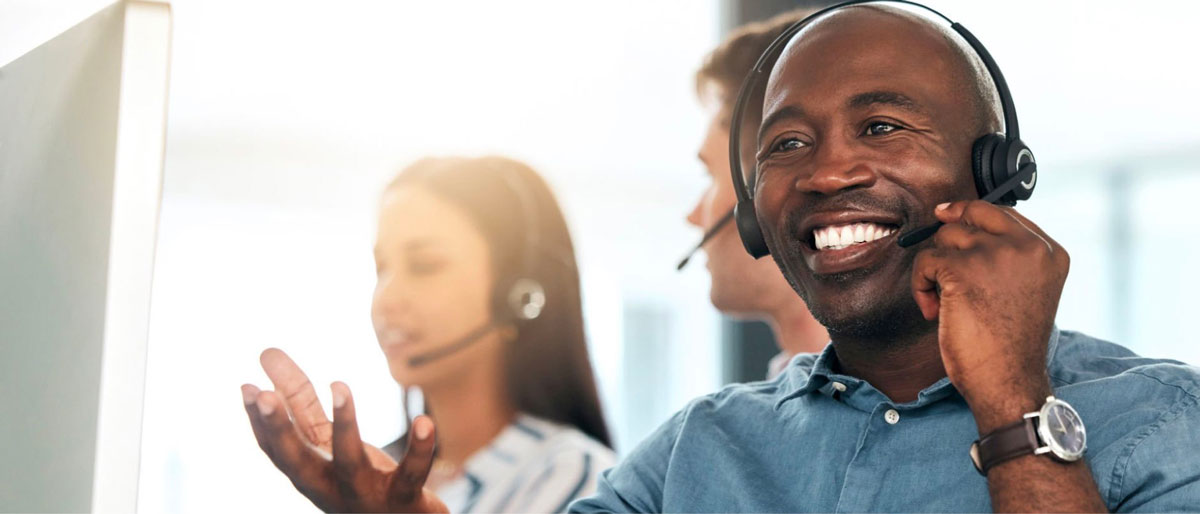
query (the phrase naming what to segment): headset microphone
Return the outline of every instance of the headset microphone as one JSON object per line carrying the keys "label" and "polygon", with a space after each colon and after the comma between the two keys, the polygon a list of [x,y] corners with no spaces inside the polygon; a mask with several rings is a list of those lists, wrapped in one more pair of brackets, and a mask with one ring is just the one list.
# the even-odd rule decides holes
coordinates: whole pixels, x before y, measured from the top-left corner
{"label": "headset microphone", "polygon": [[707,231],[703,235],[699,243],[690,251],[686,255],[677,265],[677,271],[681,271],[689,262],[691,257],[698,251],[727,224],[734,218],[734,210],[732,209],[723,216]]}
{"label": "headset microphone", "polygon": [[[1020,171],[987,195],[980,199],[985,202],[995,203],[1002,197],[1020,186],[1028,188],[1026,184],[1029,179],[1036,180],[1037,167],[1036,163],[1031,162],[1021,167]],[[930,237],[937,232],[944,223],[939,221],[924,227],[910,231],[899,236],[898,245],[904,249],[919,243]]]}
{"label": "headset microphone", "polygon": [[417,367],[448,356],[468,347],[479,340],[491,330],[499,325],[494,321],[490,321],[473,330],[449,345],[412,357],[408,361],[408,365],[412,367]]}

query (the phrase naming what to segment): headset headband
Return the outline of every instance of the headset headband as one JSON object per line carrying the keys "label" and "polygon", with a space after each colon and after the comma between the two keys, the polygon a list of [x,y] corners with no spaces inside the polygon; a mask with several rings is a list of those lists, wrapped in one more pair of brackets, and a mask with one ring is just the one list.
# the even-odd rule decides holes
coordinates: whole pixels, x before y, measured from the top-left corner
{"label": "headset headband", "polygon": [[519,272],[508,281],[506,290],[497,289],[497,294],[504,294],[502,303],[518,321],[527,321],[538,317],[546,303],[544,286],[534,277],[535,265],[535,254],[541,247],[540,237],[542,228],[538,221],[534,198],[520,178],[513,176],[501,169],[499,173],[516,198],[521,210],[521,223],[524,227],[524,243],[521,250],[521,260]]}
{"label": "headset headband", "polygon": [[964,39],[984,64],[997,89],[1003,112],[1006,140],[1011,142],[1019,139],[1019,126],[1015,108],[1006,82],[1001,71],[990,54],[978,39],[963,26],[934,9],[919,3],[907,0],[851,0],[821,9],[789,26],[767,47],[743,82],[740,88],[732,115],[729,151],[732,177],[735,191],[739,204],[743,202],[753,203],[752,184],[748,184],[742,169],[741,154],[741,127],[745,109],[753,90],[759,83],[769,63],[774,64],[776,56],[791,39],[811,21],[834,10],[856,5],[875,3],[895,3],[912,6],[931,13],[949,23],[951,28]]}

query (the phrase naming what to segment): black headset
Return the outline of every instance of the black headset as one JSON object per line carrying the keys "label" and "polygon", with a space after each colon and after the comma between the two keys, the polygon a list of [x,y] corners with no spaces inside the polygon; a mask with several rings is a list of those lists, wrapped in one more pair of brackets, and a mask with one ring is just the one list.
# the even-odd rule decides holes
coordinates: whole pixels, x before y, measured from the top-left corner
{"label": "black headset", "polygon": [[[743,116],[750,98],[760,84],[765,87],[764,77],[768,75],[775,60],[786,44],[813,19],[832,11],[849,6],[870,3],[899,3],[923,9],[950,23],[951,28],[963,38],[983,62],[997,89],[1003,112],[1005,132],[984,135],[974,142],[972,150],[972,170],[978,196],[986,201],[1010,206],[1031,196],[1037,180],[1036,162],[1033,153],[1020,138],[1017,114],[1006,82],[998,66],[981,42],[963,26],[935,10],[919,3],[906,0],[851,0],[822,9],[789,26],[767,48],[744,80],[735,103],[730,130],[730,165],[737,201],[734,215],[738,231],[745,248],[755,259],[770,254],[758,222],[752,193],[758,173],[751,174],[748,181],[742,170],[741,147],[741,128]],[[904,234],[898,240],[901,247],[911,246],[932,235],[941,224],[936,224]]]}

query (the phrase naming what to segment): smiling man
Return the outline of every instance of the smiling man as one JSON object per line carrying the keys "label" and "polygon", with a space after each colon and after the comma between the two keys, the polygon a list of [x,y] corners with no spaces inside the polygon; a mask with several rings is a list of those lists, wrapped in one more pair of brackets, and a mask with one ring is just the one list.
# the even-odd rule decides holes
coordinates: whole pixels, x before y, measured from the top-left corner
{"label": "smiling man", "polygon": [[[970,159],[976,138],[1003,130],[995,88],[975,54],[960,37],[938,23],[887,5],[851,6],[823,15],[793,37],[773,68],[764,95],[754,202],[764,238],[778,266],[833,340],[820,355],[797,357],[775,381],[731,386],[690,403],[602,478],[597,495],[573,504],[574,511],[1180,511],[1200,507],[1200,372],[1181,363],[1141,358],[1122,347],[1056,328],[1053,321],[1070,262],[1065,250],[1035,224],[1012,209],[977,201]],[[932,239],[908,249],[897,246],[897,235],[936,221],[946,223]]]}

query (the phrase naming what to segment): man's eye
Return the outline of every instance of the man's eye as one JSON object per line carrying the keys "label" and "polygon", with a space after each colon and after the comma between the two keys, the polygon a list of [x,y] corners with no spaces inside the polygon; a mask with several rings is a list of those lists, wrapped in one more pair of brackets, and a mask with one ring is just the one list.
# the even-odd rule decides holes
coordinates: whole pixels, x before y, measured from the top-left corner
{"label": "man's eye", "polygon": [[806,146],[806,144],[798,139],[794,138],[789,138],[776,143],[772,149],[772,153],[792,151],[800,149]]}
{"label": "man's eye", "polygon": [[869,124],[865,132],[866,135],[884,135],[901,129],[901,127],[892,123],[882,122],[874,122]]}

